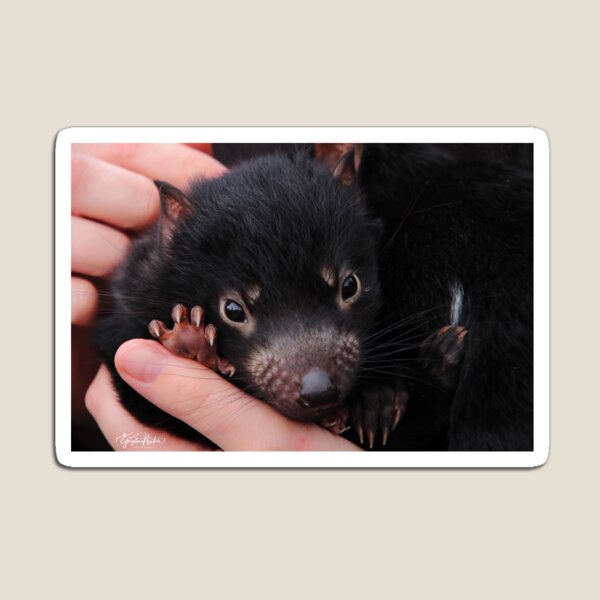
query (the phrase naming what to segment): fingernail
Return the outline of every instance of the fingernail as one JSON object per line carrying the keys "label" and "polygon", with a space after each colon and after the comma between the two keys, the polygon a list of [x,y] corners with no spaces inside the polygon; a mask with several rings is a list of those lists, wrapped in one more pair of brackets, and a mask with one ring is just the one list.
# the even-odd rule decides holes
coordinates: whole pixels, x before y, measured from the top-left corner
{"label": "fingernail", "polygon": [[161,345],[156,342],[142,341],[131,343],[118,352],[116,363],[117,369],[122,375],[126,375],[141,382],[149,383],[155,380],[164,370],[168,362],[168,353]]}

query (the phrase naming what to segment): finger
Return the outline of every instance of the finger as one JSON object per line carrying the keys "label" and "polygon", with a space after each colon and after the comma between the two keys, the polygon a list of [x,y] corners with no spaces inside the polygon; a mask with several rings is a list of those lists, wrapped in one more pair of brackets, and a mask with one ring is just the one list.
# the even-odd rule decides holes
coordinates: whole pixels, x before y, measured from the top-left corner
{"label": "finger", "polygon": [[100,277],[108,275],[122,261],[130,246],[130,240],[125,234],[109,226],[79,217],[72,217],[72,243],[71,270],[77,273]]}
{"label": "finger", "polygon": [[71,307],[72,325],[87,326],[93,323],[96,315],[98,303],[98,292],[95,286],[89,280],[78,277],[71,277]]}
{"label": "finger", "polygon": [[161,430],[141,424],[122,406],[112,384],[108,369],[103,365],[88,390],[85,399],[86,407],[93,417],[110,445],[116,450],[123,451],[137,450],[150,451],[195,451],[208,449],[200,444],[180,439]]}
{"label": "finger", "polygon": [[212,157],[182,144],[73,144],[72,151],[96,158],[125,168],[155,180],[162,180],[182,189],[186,189],[193,178],[210,178],[222,175],[227,170],[224,166]]}
{"label": "finger", "polygon": [[72,214],[89,218],[125,229],[144,229],[157,219],[159,211],[159,193],[152,180],[139,174],[83,154],[73,153],[71,161],[71,206]]}
{"label": "finger", "polygon": [[163,410],[190,425],[225,450],[359,450],[356,446],[320,427],[290,421],[265,403],[247,395],[214,372],[195,361],[176,356],[156,342],[147,340],[131,340],[120,346],[114,361],[118,371],[125,381],[142,395]]}

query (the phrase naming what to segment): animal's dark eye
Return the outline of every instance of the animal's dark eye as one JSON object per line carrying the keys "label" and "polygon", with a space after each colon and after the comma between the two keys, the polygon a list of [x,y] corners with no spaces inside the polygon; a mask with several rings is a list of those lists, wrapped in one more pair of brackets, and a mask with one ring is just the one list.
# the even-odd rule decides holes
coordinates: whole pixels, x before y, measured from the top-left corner
{"label": "animal's dark eye", "polygon": [[359,294],[360,290],[360,283],[358,277],[354,274],[349,274],[343,279],[341,286],[341,295],[343,301],[348,301],[355,298]]}
{"label": "animal's dark eye", "polygon": [[232,321],[238,323],[242,323],[248,321],[244,309],[238,303],[230,299],[225,300],[224,313],[227,318]]}

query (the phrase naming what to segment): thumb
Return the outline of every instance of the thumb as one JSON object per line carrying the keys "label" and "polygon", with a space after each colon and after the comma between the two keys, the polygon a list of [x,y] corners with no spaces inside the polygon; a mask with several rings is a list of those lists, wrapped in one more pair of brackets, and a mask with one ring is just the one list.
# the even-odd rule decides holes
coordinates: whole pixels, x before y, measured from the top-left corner
{"label": "thumb", "polygon": [[196,429],[224,450],[288,450],[301,449],[324,450],[356,450],[352,444],[315,425],[308,425],[290,421],[265,403],[246,394],[214,372],[196,361],[174,355],[156,341],[136,339],[128,341],[120,347],[115,357],[115,365],[121,376],[129,385],[158,407]]}

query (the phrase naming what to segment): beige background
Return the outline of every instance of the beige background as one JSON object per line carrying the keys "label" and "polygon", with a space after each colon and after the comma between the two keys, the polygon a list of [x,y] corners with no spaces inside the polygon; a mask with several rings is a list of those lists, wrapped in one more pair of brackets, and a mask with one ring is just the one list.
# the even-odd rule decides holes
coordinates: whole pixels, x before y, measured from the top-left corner
{"label": "beige background", "polygon": [[[3,10],[0,43],[2,66],[2,301],[2,512],[3,572],[0,593],[5,598],[159,598],[163,597],[262,598],[338,597],[475,598],[597,597],[599,396],[598,391],[598,136],[598,18],[590,3],[510,2],[414,2],[391,11],[385,2],[302,2],[284,10],[282,2],[186,6],[177,2],[105,2],[20,3]],[[52,198],[54,134],[67,125],[532,125],[544,128],[550,137],[552,169],[552,441],[549,463],[532,471],[272,471],[72,471],[56,466],[52,448]]]}

